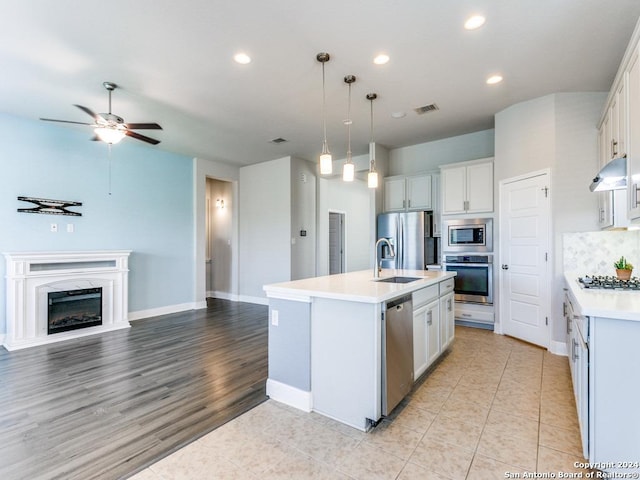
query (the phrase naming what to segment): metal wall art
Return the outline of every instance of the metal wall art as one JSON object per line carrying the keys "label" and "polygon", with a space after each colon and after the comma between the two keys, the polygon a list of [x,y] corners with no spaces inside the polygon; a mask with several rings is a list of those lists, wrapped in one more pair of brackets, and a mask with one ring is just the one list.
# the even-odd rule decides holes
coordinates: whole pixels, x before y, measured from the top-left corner
{"label": "metal wall art", "polygon": [[36,205],[36,207],[28,208],[18,208],[18,212],[56,215],[79,216],[83,214],[76,212],[67,210],[68,207],[82,206],[81,202],[37,198],[18,196],[17,199],[21,201],[31,202]]}

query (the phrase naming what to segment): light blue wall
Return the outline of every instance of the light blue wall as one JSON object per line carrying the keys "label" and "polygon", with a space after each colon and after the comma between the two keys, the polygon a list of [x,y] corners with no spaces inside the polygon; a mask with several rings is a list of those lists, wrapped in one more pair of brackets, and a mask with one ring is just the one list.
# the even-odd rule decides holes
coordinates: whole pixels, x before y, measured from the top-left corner
{"label": "light blue wall", "polygon": [[406,175],[429,170],[437,170],[440,165],[494,156],[494,129],[481,131],[396,149],[390,151],[388,175]]}
{"label": "light blue wall", "polygon": [[[109,195],[109,163],[108,148],[104,143],[88,141],[93,133],[88,127],[64,127],[0,114],[0,252],[130,249],[129,298],[129,311],[133,312],[194,302],[194,268],[193,161],[189,158],[161,151],[127,138],[111,149],[111,195]],[[17,213],[17,208],[29,208],[32,204],[17,201],[17,195],[83,202],[83,206],[72,209],[82,213],[82,217]],[[0,260],[0,335],[6,331],[5,305],[6,295],[4,258]],[[58,233],[50,232],[50,223],[58,223]],[[67,223],[74,224],[75,233],[66,233]]]}

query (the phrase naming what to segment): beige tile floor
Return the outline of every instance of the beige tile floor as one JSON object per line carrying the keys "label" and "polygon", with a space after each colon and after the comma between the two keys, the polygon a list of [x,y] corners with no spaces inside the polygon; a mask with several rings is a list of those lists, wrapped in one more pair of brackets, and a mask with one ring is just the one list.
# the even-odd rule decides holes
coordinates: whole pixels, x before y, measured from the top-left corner
{"label": "beige tile floor", "polygon": [[484,330],[456,327],[456,339],[450,351],[421,381],[393,413],[369,433],[361,432],[314,413],[305,413],[270,400],[156,463],[134,476],[133,480],[230,479],[380,479],[419,480],[496,479],[508,478],[508,472],[578,472],[573,463],[582,461],[578,426],[567,358],[554,355],[534,346]]}

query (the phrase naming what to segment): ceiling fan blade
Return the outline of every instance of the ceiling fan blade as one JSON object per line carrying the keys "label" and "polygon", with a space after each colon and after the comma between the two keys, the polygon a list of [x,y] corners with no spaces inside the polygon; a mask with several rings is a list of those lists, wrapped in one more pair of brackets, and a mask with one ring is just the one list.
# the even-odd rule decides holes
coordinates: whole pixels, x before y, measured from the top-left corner
{"label": "ceiling fan blade", "polygon": [[74,104],[74,106],[75,106],[83,111],[89,115],[97,121],[99,119],[98,115],[88,108],[80,105]]}
{"label": "ceiling fan blade", "polygon": [[126,126],[129,129],[151,129],[162,130],[162,128],[159,124],[155,123],[127,123]]}
{"label": "ceiling fan blade", "polygon": [[130,130],[126,130],[125,133],[126,135],[139,140],[152,144],[152,145],[156,145],[160,143],[160,141],[143,135],[137,133]]}
{"label": "ceiling fan blade", "polygon": [[54,119],[44,118],[40,118],[40,120],[45,121],[56,122],[63,123],[67,123],[83,125],[93,126],[94,124],[82,122],[71,121]]}

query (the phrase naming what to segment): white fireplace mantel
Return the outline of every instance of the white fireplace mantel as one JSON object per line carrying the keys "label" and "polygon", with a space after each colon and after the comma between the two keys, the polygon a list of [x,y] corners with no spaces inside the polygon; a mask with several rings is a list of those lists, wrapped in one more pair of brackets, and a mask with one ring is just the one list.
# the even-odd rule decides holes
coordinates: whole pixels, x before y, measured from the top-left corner
{"label": "white fireplace mantel", "polygon": [[[128,260],[131,250],[112,251],[39,252],[4,253],[6,264],[6,314],[7,330],[4,346],[9,351],[129,327],[128,314]],[[55,291],[102,287],[102,325],[51,334],[47,334],[48,293]]]}

